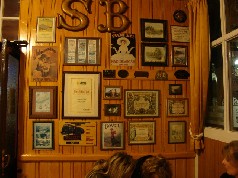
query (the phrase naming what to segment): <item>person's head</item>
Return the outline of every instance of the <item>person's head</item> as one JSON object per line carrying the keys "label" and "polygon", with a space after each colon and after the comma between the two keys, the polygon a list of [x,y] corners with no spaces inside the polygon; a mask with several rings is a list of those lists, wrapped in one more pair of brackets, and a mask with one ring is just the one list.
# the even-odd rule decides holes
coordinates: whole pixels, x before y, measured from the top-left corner
{"label": "person's head", "polygon": [[152,156],[146,159],[142,165],[141,170],[142,178],[172,178],[172,173],[170,165],[168,161],[163,157],[159,155],[160,156]]}
{"label": "person's head", "polygon": [[223,159],[222,163],[224,166],[228,174],[234,176],[238,176],[238,140],[234,141],[233,141],[227,144],[223,147],[222,153],[224,157],[224,159]]}
{"label": "person's head", "polygon": [[107,171],[108,167],[108,162],[106,160],[102,159],[101,159],[97,161],[96,161],[92,169],[85,177],[86,178],[93,178],[95,177],[100,178],[100,177],[104,178],[109,177],[104,173]]}
{"label": "person's head", "polygon": [[113,178],[130,178],[132,173],[134,169],[135,163],[135,161],[132,156],[126,153],[122,152],[118,152],[111,156],[108,160],[108,168],[107,175],[108,175]]}

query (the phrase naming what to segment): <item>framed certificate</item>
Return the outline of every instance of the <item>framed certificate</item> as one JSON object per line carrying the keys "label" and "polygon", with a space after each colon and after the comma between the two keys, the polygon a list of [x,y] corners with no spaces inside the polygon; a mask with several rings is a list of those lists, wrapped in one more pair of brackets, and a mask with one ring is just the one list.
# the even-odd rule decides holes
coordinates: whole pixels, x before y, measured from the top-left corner
{"label": "framed certificate", "polygon": [[100,86],[101,84],[101,73],[99,72],[63,72],[63,118],[100,118],[101,111],[101,107],[99,103],[101,94]]}
{"label": "framed certificate", "polygon": [[53,42],[57,41],[55,39],[55,33],[56,29],[55,28],[56,18],[54,17],[38,17],[37,20],[37,27],[36,38],[36,42]]}

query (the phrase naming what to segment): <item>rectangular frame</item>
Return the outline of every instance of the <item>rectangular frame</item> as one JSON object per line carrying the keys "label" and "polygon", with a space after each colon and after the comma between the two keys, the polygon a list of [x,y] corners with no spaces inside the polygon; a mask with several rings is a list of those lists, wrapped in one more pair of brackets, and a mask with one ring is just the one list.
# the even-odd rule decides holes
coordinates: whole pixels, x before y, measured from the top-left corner
{"label": "rectangular frame", "polygon": [[33,149],[49,149],[53,150],[54,148],[54,123],[53,121],[45,122],[33,121]]}
{"label": "rectangular frame", "polygon": [[186,46],[178,46],[174,45],[173,47],[172,45],[172,66],[183,67],[183,66],[186,67],[188,66],[188,47]]}
{"label": "rectangular frame", "polygon": [[51,42],[56,42],[56,18],[54,17],[38,17],[37,20],[36,37],[36,42],[46,43]]}
{"label": "rectangular frame", "polygon": [[104,90],[103,97],[105,100],[118,100],[122,99],[122,94],[123,94],[122,90],[122,86],[104,86]]}
{"label": "rectangular frame", "polygon": [[111,122],[101,122],[101,150],[121,150],[125,148],[125,125],[123,121],[121,122],[117,121],[113,121]]}
{"label": "rectangular frame", "polygon": [[63,118],[73,118],[75,119],[80,118],[84,118],[99,119],[101,115],[101,107],[100,103],[101,99],[101,72],[63,72],[63,110],[62,108],[63,113],[63,115],[62,113]]}
{"label": "rectangular frame", "polygon": [[168,48],[167,44],[163,43],[142,43],[141,46],[142,62],[142,66],[168,66]]}
{"label": "rectangular frame", "polygon": [[57,118],[57,86],[31,86],[33,87],[29,87],[29,107],[30,109],[29,118],[42,119],[52,119]]}
{"label": "rectangular frame", "polygon": [[167,20],[151,19],[142,19],[144,18],[140,19],[141,31],[141,41],[148,42],[166,42],[167,40]]}
{"label": "rectangular frame", "polygon": [[129,139],[129,144],[155,144],[155,139],[156,135],[155,133],[156,129],[155,121],[129,121],[128,124],[128,131],[129,136],[128,141]]}
{"label": "rectangular frame", "polygon": [[107,116],[121,116],[121,104],[104,104],[104,115]]}
{"label": "rectangular frame", "polygon": [[188,112],[189,107],[187,106],[189,105],[188,102],[188,98],[168,98],[167,101],[167,116],[170,117],[174,117],[174,116],[178,117],[187,116],[189,115],[189,110]]}
{"label": "rectangular frame", "polygon": [[169,84],[169,95],[182,95],[182,84]]}
{"label": "rectangular frame", "polygon": [[186,121],[169,121],[168,124],[168,132],[169,130],[168,139],[168,143],[170,144],[174,144],[185,143],[186,141]]}
{"label": "rectangular frame", "polygon": [[178,26],[172,25],[171,28],[171,41],[174,42],[181,42],[188,43],[190,40],[189,31],[189,27],[187,26]]}
{"label": "rectangular frame", "polygon": [[93,37],[65,37],[65,54],[64,65],[82,65],[99,66],[101,63],[100,56],[101,58],[101,38]]}
{"label": "rectangular frame", "polygon": [[125,104],[124,113],[124,117],[159,117],[160,115],[160,90],[124,90],[124,98]]}

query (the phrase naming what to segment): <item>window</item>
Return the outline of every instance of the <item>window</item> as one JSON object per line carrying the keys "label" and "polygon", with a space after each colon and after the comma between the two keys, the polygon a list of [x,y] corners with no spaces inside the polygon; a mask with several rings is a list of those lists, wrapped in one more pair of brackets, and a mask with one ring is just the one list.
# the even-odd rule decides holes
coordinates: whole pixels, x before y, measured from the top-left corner
{"label": "window", "polygon": [[[211,51],[210,70],[208,92],[207,107],[207,116],[205,122],[206,129],[205,130],[205,135],[210,133],[208,129],[216,129],[213,133],[214,139],[225,141],[232,141],[226,139],[226,136],[230,137],[229,133],[230,134],[235,134],[236,138],[238,135],[238,114],[238,0],[208,0],[209,20],[210,23]],[[225,138],[221,140],[222,136]],[[217,138],[218,134],[220,138]]]}
{"label": "window", "polygon": [[21,0],[0,0],[0,34],[1,39],[5,38],[11,41],[16,40],[18,40],[19,21],[19,19],[20,1]]}

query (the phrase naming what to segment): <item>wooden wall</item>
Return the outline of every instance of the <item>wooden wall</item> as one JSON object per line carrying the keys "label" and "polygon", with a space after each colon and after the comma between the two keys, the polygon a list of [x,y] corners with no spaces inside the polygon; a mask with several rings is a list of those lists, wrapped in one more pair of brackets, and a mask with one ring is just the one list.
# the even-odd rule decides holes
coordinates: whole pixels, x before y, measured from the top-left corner
{"label": "wooden wall", "polygon": [[[166,104],[167,98],[189,98],[190,93],[189,88],[189,80],[179,80],[175,78],[174,72],[179,69],[184,69],[189,71],[189,67],[172,67],[172,45],[189,45],[186,43],[171,43],[170,25],[188,26],[188,20],[184,23],[178,23],[173,18],[174,11],[178,9],[184,10],[188,16],[188,11],[186,7],[187,0],[123,0],[129,7],[125,15],[130,19],[132,23],[124,33],[131,33],[136,35],[136,65],[132,67],[122,66],[110,66],[110,33],[100,33],[97,29],[98,24],[106,24],[105,7],[99,5],[99,0],[94,0],[92,4],[92,14],[87,14],[90,21],[88,28],[82,31],[73,32],[62,29],[56,29],[56,43],[36,43],[36,25],[37,17],[57,17],[57,14],[61,14],[69,24],[75,24],[76,22],[62,12],[61,5],[63,0],[20,0],[20,40],[26,40],[30,43],[27,47],[22,49],[24,54],[21,61],[20,82],[19,123],[19,168],[23,169],[19,177],[36,178],[47,178],[51,177],[60,178],[83,178],[87,172],[91,169],[93,164],[97,159],[106,158],[117,151],[113,150],[106,151],[100,150],[100,121],[125,121],[126,130],[125,147],[124,151],[137,157],[147,154],[162,154],[170,160],[173,170],[174,178],[194,178],[194,159],[195,155],[190,149],[190,144],[188,128],[190,117],[167,117],[166,108]],[[117,71],[121,69],[126,69],[130,74],[128,78],[122,79],[118,77],[112,80],[101,79],[102,88],[106,85],[114,85],[121,86],[125,89],[151,89],[160,90],[161,94],[160,98],[161,106],[160,117],[156,118],[123,118],[123,112],[124,100],[101,100],[102,111],[101,118],[97,120],[97,146],[63,146],[59,145],[59,136],[60,130],[58,125],[62,118],[62,71],[94,71],[101,72],[105,69],[113,69]],[[168,67],[141,66],[141,55],[140,18],[168,20],[168,41],[169,53],[168,57],[169,63]],[[101,66],[64,66],[64,41],[65,37],[102,37]],[[58,59],[58,82],[31,82],[31,70],[32,46],[54,46],[58,47],[59,54]],[[29,86],[58,86],[57,119],[29,119]],[[156,120],[156,143],[151,145],[128,145],[127,124],[131,120]],[[54,121],[55,145],[54,150],[36,150],[32,149],[32,125],[33,121]],[[181,144],[168,144],[168,121],[186,121],[187,127],[186,142]],[[109,103],[122,104],[122,117],[104,117],[103,106]],[[183,95],[169,95],[168,84],[183,84]],[[165,70],[168,74],[168,80],[164,81],[155,80],[155,75],[158,70]],[[135,70],[149,71],[149,78],[134,78],[133,74]],[[86,13],[81,3],[73,3],[73,8]]]}

